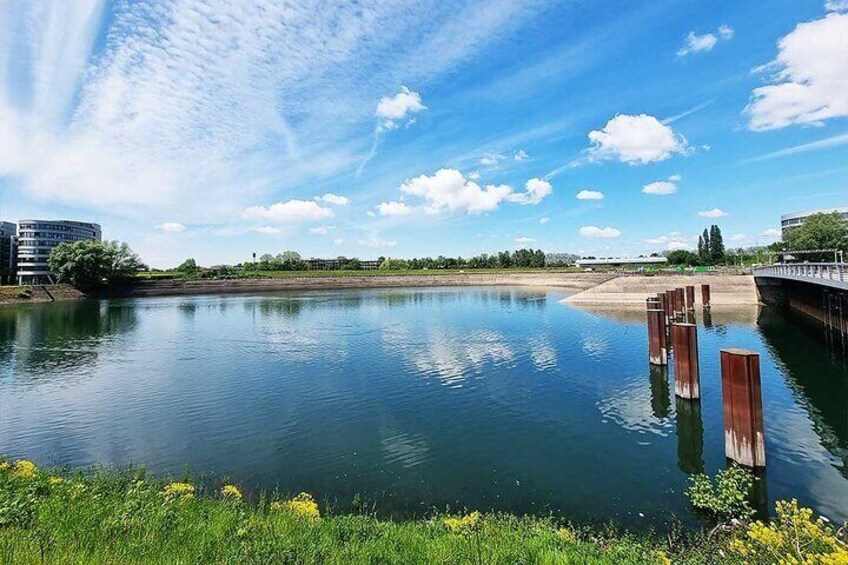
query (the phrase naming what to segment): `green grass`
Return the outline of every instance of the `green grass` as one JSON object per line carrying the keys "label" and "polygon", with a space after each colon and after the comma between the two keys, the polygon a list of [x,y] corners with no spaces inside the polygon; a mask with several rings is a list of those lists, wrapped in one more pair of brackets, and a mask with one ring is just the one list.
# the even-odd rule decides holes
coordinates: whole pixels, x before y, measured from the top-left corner
{"label": "green grass", "polygon": [[[572,267],[556,268],[503,268],[481,269],[441,269],[419,270],[396,270],[392,271],[378,270],[319,270],[297,271],[243,271],[233,278],[303,278],[369,277],[402,276],[442,276],[464,274],[519,274],[530,273],[549,274],[581,272],[582,270]],[[201,278],[197,275],[189,275],[179,272],[163,272],[156,271],[140,273],[136,277],[143,280],[152,279],[194,279]]]}
{"label": "green grass", "polygon": [[381,520],[366,514],[334,515],[322,506],[320,519],[313,519],[295,509],[274,505],[272,496],[248,503],[236,497],[225,498],[219,491],[199,492],[191,499],[170,498],[163,493],[166,484],[140,470],[75,472],[56,479],[57,474],[39,470],[32,476],[24,476],[13,466],[0,469],[0,563],[297,563],[308,564],[397,563],[401,564],[440,563],[568,564],[668,563],[663,560],[660,541],[612,532],[604,533],[567,528],[553,519],[486,514],[451,523],[444,515],[400,522]]}

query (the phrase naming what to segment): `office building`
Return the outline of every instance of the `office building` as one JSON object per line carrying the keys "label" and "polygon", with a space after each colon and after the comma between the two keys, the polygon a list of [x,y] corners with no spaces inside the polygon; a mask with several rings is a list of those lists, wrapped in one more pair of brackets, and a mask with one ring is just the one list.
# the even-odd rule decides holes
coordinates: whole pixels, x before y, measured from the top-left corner
{"label": "office building", "polygon": [[17,276],[19,284],[52,284],[56,282],[54,274],[50,270],[48,264],[49,255],[53,248],[62,243],[71,243],[82,240],[91,240],[100,241],[102,236],[99,224],[62,220],[21,220],[18,224]]}
{"label": "office building", "polygon": [[802,225],[807,218],[814,214],[822,213],[827,214],[836,212],[840,214],[842,218],[848,221],[848,207],[841,207],[835,208],[788,214],[781,216],[781,230],[784,235],[788,229],[790,229]]}
{"label": "office building", "polygon": [[17,228],[16,224],[8,222],[0,221],[0,284],[11,284],[15,281],[16,259],[16,244],[17,240],[16,235]]}

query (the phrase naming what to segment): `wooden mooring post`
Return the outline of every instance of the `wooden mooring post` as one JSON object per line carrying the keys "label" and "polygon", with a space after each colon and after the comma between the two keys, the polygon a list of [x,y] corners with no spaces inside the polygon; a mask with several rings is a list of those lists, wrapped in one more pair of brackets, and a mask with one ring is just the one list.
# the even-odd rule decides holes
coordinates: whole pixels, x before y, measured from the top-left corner
{"label": "wooden mooring post", "polygon": [[762,406],[762,396],[759,365],[759,354],[743,349],[724,349],[720,351],[721,359],[723,406],[724,414],[725,442],[726,457],[742,465],[750,467],[765,467],[765,443]]}
{"label": "wooden mooring post", "polygon": [[700,399],[699,369],[697,331],[697,325],[686,323],[673,323],[672,328],[672,346],[674,350],[674,362],[675,394],[681,398],[690,399]]}

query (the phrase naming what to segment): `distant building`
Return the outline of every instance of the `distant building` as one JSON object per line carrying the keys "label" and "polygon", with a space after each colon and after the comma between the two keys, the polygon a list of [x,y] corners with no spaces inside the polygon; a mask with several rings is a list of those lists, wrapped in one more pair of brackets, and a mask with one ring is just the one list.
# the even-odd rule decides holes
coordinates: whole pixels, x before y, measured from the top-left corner
{"label": "distant building", "polygon": [[813,214],[822,213],[827,214],[836,212],[840,214],[842,218],[848,221],[848,207],[838,207],[840,208],[835,208],[812,211],[793,213],[781,216],[781,228],[782,234],[785,234],[787,230],[802,225],[807,218]]}
{"label": "distant building", "polygon": [[55,282],[55,276],[49,269],[48,260],[51,250],[59,244],[85,240],[101,241],[102,236],[99,224],[62,220],[21,220],[18,225],[17,274],[19,284],[51,284]]}
{"label": "distant building", "polygon": [[[339,257],[334,259],[329,259],[311,258],[306,260],[310,267],[310,270],[340,270],[352,260],[344,257]],[[378,269],[380,264],[379,261],[373,260],[358,260],[362,270],[374,270]]]}
{"label": "distant building", "polygon": [[667,264],[668,260],[664,257],[657,256],[657,257],[620,258],[584,259],[579,259],[575,262],[576,266],[583,268],[606,267],[647,266],[655,266]]}
{"label": "distant building", "polygon": [[16,254],[17,240],[16,236],[17,226],[13,223],[0,221],[0,284],[10,284],[14,281],[16,268]]}

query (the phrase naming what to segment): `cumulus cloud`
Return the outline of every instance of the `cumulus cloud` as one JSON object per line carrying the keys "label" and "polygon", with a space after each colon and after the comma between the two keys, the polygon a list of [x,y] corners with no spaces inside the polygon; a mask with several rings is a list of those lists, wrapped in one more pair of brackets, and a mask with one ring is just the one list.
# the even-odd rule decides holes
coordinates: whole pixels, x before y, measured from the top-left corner
{"label": "cumulus cloud", "polygon": [[537,205],[546,197],[552,193],[552,186],[550,182],[537,178],[532,178],[525,183],[525,192],[521,193],[514,193],[509,196],[509,201],[525,205]]}
{"label": "cumulus cloud", "polygon": [[604,198],[604,194],[602,192],[593,190],[583,189],[577,193],[576,198],[579,200],[601,200]]}
{"label": "cumulus cloud", "polygon": [[754,89],[749,103],[743,112],[749,117],[749,127],[753,130],[766,130],[777,129],[793,125],[821,125],[825,120],[848,116],[848,31],[848,13],[832,11],[823,18],[798,24],[793,31],[778,41],[778,56],[771,62],[759,69],[772,72],[771,83]]}
{"label": "cumulus cloud", "polygon": [[579,232],[581,236],[589,238],[616,238],[621,235],[621,231],[612,227],[604,227],[604,228],[593,226],[585,226],[580,228]]}
{"label": "cumulus cloud", "polygon": [[679,232],[674,232],[667,235],[663,235],[651,238],[645,239],[644,242],[654,245],[664,245],[665,249],[669,250],[684,249],[688,249],[690,246],[681,235]]}
{"label": "cumulus cloud", "polygon": [[504,159],[504,156],[499,154],[490,154],[482,157],[479,161],[481,165],[486,166],[494,166],[499,162]]}
{"label": "cumulus cloud", "polygon": [[469,180],[475,180],[473,181],[479,180],[481,174],[477,171],[471,171],[466,175]]}
{"label": "cumulus cloud", "polygon": [[314,198],[318,201],[321,201],[330,204],[338,206],[346,206],[350,201],[348,197],[336,195],[332,193],[325,193],[324,195]]}
{"label": "cumulus cloud", "polygon": [[825,3],[825,9],[830,12],[843,12],[848,11],[848,0],[827,0]]}
{"label": "cumulus cloud", "polygon": [[589,160],[596,161],[611,159],[634,165],[663,161],[677,154],[687,155],[692,151],[685,137],[675,133],[671,127],[660,122],[656,117],[644,114],[636,115],[620,114],[609,120],[603,129],[589,132],[588,136],[590,143],[588,154]]}
{"label": "cumulus cloud", "polygon": [[335,213],[329,208],[323,207],[314,201],[310,201],[293,199],[285,202],[279,202],[267,207],[259,206],[253,206],[248,208],[243,211],[242,216],[247,219],[257,219],[268,220],[276,222],[293,222],[316,221],[333,217]]}
{"label": "cumulus cloud", "polygon": [[642,192],[651,195],[668,195],[676,193],[678,191],[678,187],[675,183],[667,181],[657,181],[648,184],[643,187]]}
{"label": "cumulus cloud", "polygon": [[705,218],[717,218],[727,216],[727,213],[722,210],[718,208],[712,208],[714,209],[703,211],[698,211],[698,215]]}
{"label": "cumulus cloud", "polygon": [[378,212],[381,216],[403,216],[408,215],[412,212],[411,208],[402,202],[396,201],[386,202],[381,203],[375,207]]}
{"label": "cumulus cloud", "polygon": [[539,223],[545,225],[543,224],[547,224],[550,222],[550,218],[546,216],[545,216],[541,218],[540,217]]}
{"label": "cumulus cloud", "polygon": [[519,151],[515,153],[514,158],[515,161],[523,161],[528,159],[529,155],[522,149],[519,150]]}
{"label": "cumulus cloud", "polygon": [[677,57],[683,57],[692,53],[710,52],[720,40],[728,40],[732,38],[734,34],[734,30],[730,27],[723,24],[713,33],[698,34],[692,31],[688,33],[683,47],[678,50]]}
{"label": "cumulus cloud", "polygon": [[180,223],[169,222],[168,223],[164,223],[155,227],[159,230],[167,232],[175,233],[184,231],[187,227]]}
{"label": "cumulus cloud", "polygon": [[464,212],[468,214],[476,214],[493,211],[512,193],[512,188],[507,185],[488,185],[484,188],[472,181],[466,180],[460,171],[453,169],[441,169],[432,175],[422,175],[405,181],[400,188],[401,192],[424,199],[426,204],[425,212],[432,214],[448,211],[453,212]]}
{"label": "cumulus cloud", "polygon": [[398,122],[405,119],[412,114],[428,109],[422,102],[420,94],[411,90],[405,86],[401,86],[400,91],[395,95],[391,97],[382,97],[378,103],[375,114],[378,119],[378,129],[383,130],[393,129],[398,126]]}
{"label": "cumulus cloud", "polygon": [[527,237],[518,237],[520,238],[516,238],[515,242],[518,244],[523,245],[531,243],[537,241],[533,238]]}

